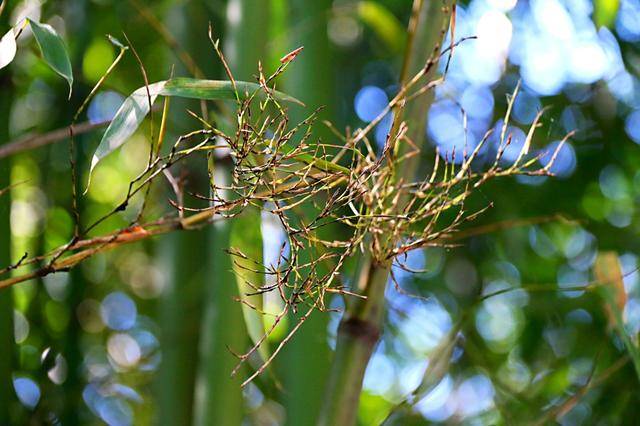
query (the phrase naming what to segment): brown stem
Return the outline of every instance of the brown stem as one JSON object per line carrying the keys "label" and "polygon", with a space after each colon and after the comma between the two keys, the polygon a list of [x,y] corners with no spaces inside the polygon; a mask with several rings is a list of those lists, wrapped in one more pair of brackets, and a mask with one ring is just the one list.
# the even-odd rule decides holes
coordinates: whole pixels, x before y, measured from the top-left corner
{"label": "brown stem", "polygon": [[[64,127],[44,134],[29,135],[25,136],[0,146],[0,159],[8,157],[24,151],[33,149],[50,144],[66,140],[69,138],[70,130],[69,126]],[[110,123],[110,121],[103,121],[96,123],[85,122],[72,126],[72,131],[74,135],[78,135],[89,132],[93,130],[104,126]]]}

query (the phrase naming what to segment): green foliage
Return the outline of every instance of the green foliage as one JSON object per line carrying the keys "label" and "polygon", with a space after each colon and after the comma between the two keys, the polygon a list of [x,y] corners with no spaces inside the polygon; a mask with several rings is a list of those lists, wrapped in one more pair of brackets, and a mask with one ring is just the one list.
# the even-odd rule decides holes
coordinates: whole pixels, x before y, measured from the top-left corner
{"label": "green foliage", "polygon": [[50,25],[46,24],[42,24],[28,19],[28,23],[41,50],[44,58],[47,63],[53,70],[67,81],[69,85],[69,97],[71,96],[73,85],[73,75],[71,65],[68,54],[62,39]]}
{"label": "green foliage", "polygon": [[50,25],[39,23],[30,19],[26,19],[23,25],[19,27],[10,29],[0,40],[0,69],[11,63],[15,57],[17,49],[16,38],[16,34],[21,32],[24,26],[28,24],[41,51],[45,61],[49,66],[53,70],[67,81],[69,86],[69,97],[71,97],[73,86],[73,75],[70,60],[64,43],[62,39]]}
{"label": "green foliage", "polygon": [[[265,97],[259,85],[254,83],[196,79],[190,78],[175,78],[150,84],[134,91],[124,102],[109,125],[103,136],[101,141],[92,158],[90,174],[100,161],[123,144],[133,135],[150,111],[153,104],[158,96],[177,97],[205,100],[229,100]],[[277,99],[292,102],[300,102],[293,98],[280,92],[274,91],[273,96]]]}
{"label": "green foliage", "polygon": [[[0,294],[0,346],[16,350],[0,351],[0,423],[59,422],[71,424],[123,419],[121,423],[295,425],[328,424],[425,424],[437,414],[467,424],[624,423],[636,413],[640,357],[632,307],[640,298],[635,272],[638,219],[633,205],[640,194],[637,148],[624,133],[635,126],[627,110],[638,107],[627,98],[611,103],[613,81],[578,86],[539,101],[555,106],[546,116],[524,121],[521,112],[535,90],[513,78],[521,69],[505,58],[503,79],[489,85],[460,81],[460,74],[441,81],[437,53],[454,48],[441,45],[448,28],[454,42],[462,37],[451,26],[449,3],[415,0],[416,21],[410,21],[411,2],[318,0],[138,1],[45,2],[30,16],[56,16],[48,22],[65,29],[65,44],[50,26],[27,20],[44,60],[37,68],[38,54],[15,57],[20,24],[0,40],[0,143],[23,148],[0,159],[0,269]],[[469,141],[479,138],[481,114],[496,132],[449,163],[431,150],[433,127],[425,133],[425,118],[444,104],[459,105]],[[580,159],[574,175],[552,179],[540,158],[548,141],[563,139],[574,123],[579,129],[570,142]],[[128,296],[138,310],[130,329],[111,325],[104,300],[115,290]],[[356,92],[373,85],[387,106],[377,118],[364,124],[352,110]],[[30,378],[41,394],[34,408],[15,399],[13,378]],[[594,3],[594,24],[613,27],[619,12],[617,0]],[[87,199],[69,189],[70,175],[75,188],[105,156]],[[103,35],[124,30],[129,41],[116,60]],[[121,93],[129,94],[101,140],[96,128],[107,120]],[[47,66],[66,79],[75,96],[69,102],[63,85],[48,85]],[[629,45],[620,42],[626,77],[636,78]],[[494,8],[489,17],[512,21],[515,41],[517,12]],[[263,251],[280,245],[279,266],[264,265]],[[266,216],[272,217],[282,242],[261,231]],[[158,96],[173,98],[160,115],[150,113]],[[460,3],[459,30],[463,33],[471,9]],[[490,92],[481,108],[470,101],[479,89]],[[73,142],[69,147],[69,111],[75,111]],[[515,126],[530,129],[521,141],[512,138]],[[471,39],[460,52],[488,47]],[[479,400],[489,401],[479,413],[468,411]],[[16,16],[14,0],[0,17]],[[515,161],[500,158],[505,150],[516,150]],[[282,57],[304,45],[290,64]],[[151,84],[140,87],[141,68]],[[61,379],[57,362],[71,370]],[[85,71],[74,83],[71,69]],[[485,182],[523,172],[525,176]],[[207,38],[207,22],[213,21],[211,39]],[[444,400],[440,413],[428,411]],[[492,124],[505,115],[503,128]]]}
{"label": "green foliage", "polygon": [[633,362],[639,382],[640,382],[640,349],[637,339],[628,332],[625,327],[623,317],[623,313],[627,298],[625,293],[625,289],[623,279],[624,275],[622,271],[618,257],[615,252],[605,252],[599,254],[595,261],[594,270],[599,285],[598,292],[603,299],[606,312],[609,318],[609,321],[621,339],[629,356]]}

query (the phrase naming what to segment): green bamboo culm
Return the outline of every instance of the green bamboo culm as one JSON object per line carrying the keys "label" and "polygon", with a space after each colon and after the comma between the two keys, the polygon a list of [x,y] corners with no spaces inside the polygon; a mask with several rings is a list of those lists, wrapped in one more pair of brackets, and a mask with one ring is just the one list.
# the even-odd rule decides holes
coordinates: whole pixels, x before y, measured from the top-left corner
{"label": "green bamboo culm", "polygon": [[227,348],[241,348],[246,342],[246,334],[241,307],[235,300],[238,296],[238,291],[234,281],[230,256],[223,251],[228,248],[230,227],[228,223],[220,222],[215,225],[209,234],[208,245],[208,284],[205,296],[205,310],[202,322],[200,348],[200,361],[197,374],[195,405],[195,425],[202,426],[213,424],[223,426],[233,426],[240,425],[244,417],[243,401],[240,376],[231,377],[231,373],[238,360]]}
{"label": "green bamboo culm", "polygon": [[[208,229],[209,234],[207,251],[208,267],[207,291],[205,295],[200,347],[200,361],[198,369],[195,406],[195,425],[208,425],[235,426],[241,424],[246,414],[240,383],[246,370],[242,369],[232,378],[231,373],[238,360],[228,349],[240,352],[245,350],[249,339],[241,304],[237,301],[240,296],[236,274],[233,270],[233,257],[225,251],[231,246],[233,226],[227,221],[220,221]],[[267,33],[270,2],[266,0],[230,0],[227,5],[227,27],[224,32],[226,36],[223,42],[224,53],[235,79],[253,82],[258,72],[258,61],[267,58]],[[212,158],[213,176],[217,179],[229,179],[230,168],[222,162]],[[262,250],[261,234],[251,240],[258,247],[235,247],[250,254]],[[260,221],[259,211],[248,212],[254,221]],[[218,70],[220,78],[227,79],[227,75]],[[214,25],[214,39],[219,35]],[[211,45],[206,49],[215,55]],[[232,135],[234,129],[223,129]],[[219,126],[224,123],[215,123]]]}
{"label": "green bamboo culm", "polygon": [[192,410],[194,402],[194,389],[196,378],[200,324],[202,313],[203,285],[207,272],[207,259],[202,250],[193,249],[205,246],[207,242],[206,233],[193,231],[176,233],[165,236],[160,243],[159,254],[160,261],[166,281],[166,285],[160,305],[160,339],[162,350],[162,359],[156,383],[156,393],[158,408],[157,424],[191,424],[193,419]]}
{"label": "green bamboo culm", "polygon": [[[86,383],[82,369],[84,355],[82,345],[82,339],[83,329],[79,318],[75,313],[90,291],[89,281],[85,278],[83,270],[79,268],[73,268],[69,274],[69,289],[65,302],[71,313],[69,322],[62,341],[63,349],[63,355],[68,365],[68,372],[63,387],[65,402],[61,417],[62,424],[73,426],[81,424],[83,416],[80,409],[84,404],[82,393]],[[91,28],[95,14],[92,13],[94,4],[87,0],[81,0],[76,3],[76,7],[88,18],[74,21],[73,33],[78,34],[74,39],[74,49],[70,56],[71,64],[81,64],[86,50],[91,41],[89,28]],[[76,165],[76,176],[83,176],[86,165],[83,149],[87,145],[82,141],[86,139],[86,135],[74,136],[74,158]],[[72,121],[75,108],[81,105],[87,95],[86,89],[83,88],[72,92],[68,110],[60,118],[61,126]],[[85,197],[78,197],[76,201],[79,216],[83,218],[87,203]],[[82,183],[75,181],[77,194],[81,191]],[[80,231],[83,224],[78,224]]]}
{"label": "green bamboo culm", "polygon": [[[13,301],[12,288],[11,287],[0,290],[0,347],[6,349],[0,351],[0,401],[4,401],[0,406],[0,424],[11,424],[10,412],[11,402],[15,400],[12,378],[13,364],[15,359],[13,347],[15,348],[13,318]],[[0,269],[8,266],[11,262],[10,195],[10,191],[5,191],[1,196],[0,205]],[[7,69],[0,71],[0,92],[4,95],[0,96],[0,145],[8,141],[10,109],[12,98],[10,77]],[[0,159],[0,192],[10,186],[10,163],[9,158]]]}
{"label": "green bamboo culm", "polygon": [[[290,115],[293,123],[301,121],[314,109],[322,107],[321,118],[336,121],[333,106],[338,102],[335,95],[333,50],[328,38],[327,26],[332,4],[332,0],[316,0],[311,2],[303,0],[289,0],[290,12],[287,20],[289,28],[289,51],[301,46],[305,49],[299,54],[283,76],[285,92],[298,97],[307,105],[307,109],[291,107]],[[322,397],[330,365],[330,351],[326,337],[328,322],[328,314],[315,311],[298,331],[284,349],[281,360],[283,364],[282,372],[286,389],[285,400],[287,425],[312,425],[316,423],[320,412]],[[314,129],[313,140],[321,139],[325,142],[331,141],[328,129],[319,123]],[[320,256],[311,248],[300,253],[300,262],[305,264]],[[312,205],[306,203],[301,210],[307,223],[318,213]],[[295,326],[299,319],[295,315],[291,315],[289,321],[290,326]],[[319,264],[317,274],[322,275],[327,271]],[[319,229],[320,238],[332,230]]]}
{"label": "green bamboo culm", "polygon": [[[366,296],[367,300],[359,300],[352,304],[344,315],[339,327],[337,341],[319,424],[323,426],[350,426],[356,423],[358,411],[358,405],[367,364],[380,337],[385,307],[384,295],[392,262],[366,258],[361,264],[357,282],[357,290]],[[415,0],[408,30],[407,44],[400,79],[403,84],[420,70],[430,58],[436,62],[450,18],[452,4],[447,0]],[[420,148],[424,145],[425,117],[433,98],[427,97],[412,102],[407,105],[404,115],[396,108],[391,132],[396,132],[403,119],[409,124],[408,136]],[[415,156],[399,168],[396,179],[413,179],[419,166],[419,156]],[[409,148],[401,146],[397,148],[400,155]]]}
{"label": "green bamboo culm", "polygon": [[[16,399],[13,386],[12,373],[14,369],[15,355],[13,348],[15,347],[13,318],[13,293],[11,288],[0,290],[0,348],[4,348],[0,353],[0,405],[0,424],[11,424],[11,408],[15,403]],[[9,125],[11,105],[13,98],[13,88],[9,67],[0,70],[0,145],[7,143],[9,139]],[[0,269],[8,266],[11,262],[10,191],[5,191],[0,197]],[[10,163],[9,158],[0,159],[0,191],[7,189],[10,184]],[[9,4],[0,18],[0,29],[8,28],[10,8]]]}
{"label": "green bamboo culm", "polygon": [[[210,260],[208,256],[210,237],[208,228],[177,233],[163,237],[158,243],[158,258],[166,280],[166,284],[159,307],[160,340],[162,351],[162,359],[156,379],[155,392],[157,407],[156,424],[172,424],[189,425],[195,423],[197,416],[197,405],[196,384],[201,382],[202,372],[198,362],[200,355],[201,335],[209,290]],[[205,1],[198,0],[182,4],[176,4],[169,9],[164,18],[167,27],[173,29],[178,28],[183,30],[173,34],[181,48],[186,52],[208,52],[210,48],[206,39],[206,30],[208,23]],[[189,175],[189,190],[204,194],[207,187],[206,174]],[[176,75],[193,75],[192,64],[177,63]],[[184,110],[187,101],[173,100],[171,111]],[[172,126],[169,130],[174,135],[186,130],[178,127],[183,123],[179,121],[177,126]],[[170,171],[177,174],[182,173],[177,167]],[[193,32],[199,32],[200,38],[191,37]],[[155,116],[157,130],[160,117]],[[166,58],[173,65],[174,57]],[[140,7],[147,7],[140,1]],[[202,59],[202,63],[211,63]]]}

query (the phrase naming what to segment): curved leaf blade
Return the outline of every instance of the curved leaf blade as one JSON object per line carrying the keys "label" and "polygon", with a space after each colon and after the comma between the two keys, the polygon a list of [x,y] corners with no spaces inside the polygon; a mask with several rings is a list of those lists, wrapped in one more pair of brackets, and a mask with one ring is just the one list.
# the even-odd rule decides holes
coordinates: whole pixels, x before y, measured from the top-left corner
{"label": "curved leaf blade", "polygon": [[[92,172],[101,160],[123,144],[135,132],[149,112],[158,95],[205,100],[236,100],[236,94],[232,82],[223,80],[209,80],[189,78],[174,78],[142,87],[133,92],[124,102],[117,112],[104,134],[98,147],[93,155],[89,175],[89,186]],[[258,84],[236,80],[235,84],[238,91],[238,96],[242,99],[255,94],[261,98],[265,97],[263,90]],[[270,93],[276,100],[301,104],[300,100],[275,90]]]}
{"label": "curved leaf blade", "polygon": [[89,182],[93,170],[99,162],[101,160],[122,145],[135,132],[149,112],[152,105],[164,86],[166,82],[162,81],[148,86],[141,87],[132,93],[123,103],[116,113],[113,119],[104,134],[101,141],[92,158],[89,175]]}
{"label": "curved leaf blade", "polygon": [[71,64],[65,45],[62,39],[50,25],[36,22],[28,18],[28,22],[45,60],[50,67],[67,81],[69,85],[69,96],[71,96],[73,81],[73,76]]}
{"label": "curved leaf blade", "polygon": [[[232,82],[224,80],[209,80],[179,77],[167,81],[163,89],[161,94],[165,96],[176,96],[186,98],[205,100],[235,100],[236,96]],[[245,99],[257,92],[259,98],[264,99],[265,95],[261,86],[255,83],[240,81],[236,81],[235,84],[240,98]],[[303,105],[299,100],[281,92],[273,90],[271,93],[276,100],[295,103]]]}
{"label": "curved leaf blade", "polygon": [[14,34],[13,29],[9,29],[9,30],[0,40],[0,69],[5,67],[12,62],[16,55],[17,47]]}

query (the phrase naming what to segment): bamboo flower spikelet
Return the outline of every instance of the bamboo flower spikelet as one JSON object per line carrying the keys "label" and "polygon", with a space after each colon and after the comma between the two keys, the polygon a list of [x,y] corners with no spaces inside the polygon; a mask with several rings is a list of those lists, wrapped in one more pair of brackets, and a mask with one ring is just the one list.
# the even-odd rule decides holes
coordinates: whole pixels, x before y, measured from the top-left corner
{"label": "bamboo flower spikelet", "polygon": [[640,0],[595,1],[592,8],[555,0],[534,1],[372,0],[70,1],[0,0],[0,349],[0,424],[104,424],[388,426],[422,424],[625,424],[637,410],[640,373],[640,263],[634,230],[639,229],[640,88],[633,44],[640,39],[632,17],[640,14]]}
{"label": "bamboo flower spikelet", "polygon": [[[501,158],[512,137],[503,131],[498,152],[489,167],[478,169],[473,165],[491,132],[471,151],[453,152],[449,159],[436,153],[428,175],[417,181],[398,181],[396,171],[411,157],[424,155],[406,135],[411,123],[402,122],[396,132],[388,134],[383,148],[378,152],[369,139],[370,128],[360,129],[345,136],[336,134],[336,142],[327,143],[312,138],[314,126],[333,126],[316,121],[317,111],[311,111],[306,120],[291,124],[285,102],[291,99],[275,91],[275,82],[290,64],[290,60],[284,62],[273,75],[265,77],[260,68],[258,84],[241,86],[231,77],[236,95],[235,130],[229,133],[202,117],[196,117],[201,127],[179,136],[167,155],[153,155],[147,167],[131,184],[122,202],[110,213],[87,227],[86,234],[47,254],[24,259],[1,270],[0,289],[37,277],[67,270],[95,254],[156,235],[180,229],[196,229],[218,220],[235,218],[248,208],[257,208],[277,217],[287,236],[276,265],[265,265],[248,257],[238,248],[230,247],[229,252],[246,271],[271,277],[267,286],[246,282],[251,290],[246,295],[278,294],[283,306],[272,325],[250,350],[238,356],[239,366],[263,345],[282,319],[290,313],[300,313],[298,323],[259,368],[244,381],[244,386],[261,373],[313,311],[327,312],[327,294],[342,294],[345,298],[367,299],[360,289],[346,285],[343,265],[353,256],[363,256],[380,265],[400,261],[409,251],[432,246],[447,246],[454,240],[461,226],[483,211],[466,211],[465,202],[477,188],[492,178],[519,175],[548,175],[561,145],[552,153],[552,160],[540,167],[539,156],[528,155],[530,142],[542,114],[537,116],[516,162],[504,167]],[[146,222],[133,221],[129,227],[99,236],[91,236],[87,233],[109,216],[125,210],[136,196],[146,197],[151,183],[164,177],[176,196],[168,201],[174,212]],[[172,166],[198,156],[208,159],[209,193],[187,193],[172,176]],[[217,183],[213,152],[225,151],[232,163],[230,183]],[[423,94],[437,86],[431,82],[421,85],[421,78],[432,64],[432,59],[393,102],[403,101],[409,92]],[[347,230],[348,239],[324,239],[317,230],[330,225],[337,225]],[[306,249],[318,254],[312,261],[302,262],[299,253]],[[181,86],[181,80],[175,78],[174,91],[189,91],[193,83]],[[303,214],[305,204],[310,204],[317,213],[311,218]],[[402,157],[398,156],[396,146],[412,147]],[[189,206],[190,199],[198,206],[203,199],[211,203],[206,207]],[[208,96],[190,92],[189,97]],[[419,102],[421,98],[415,97],[410,102]],[[149,94],[149,105],[155,95]],[[325,272],[319,273],[321,263]]]}

